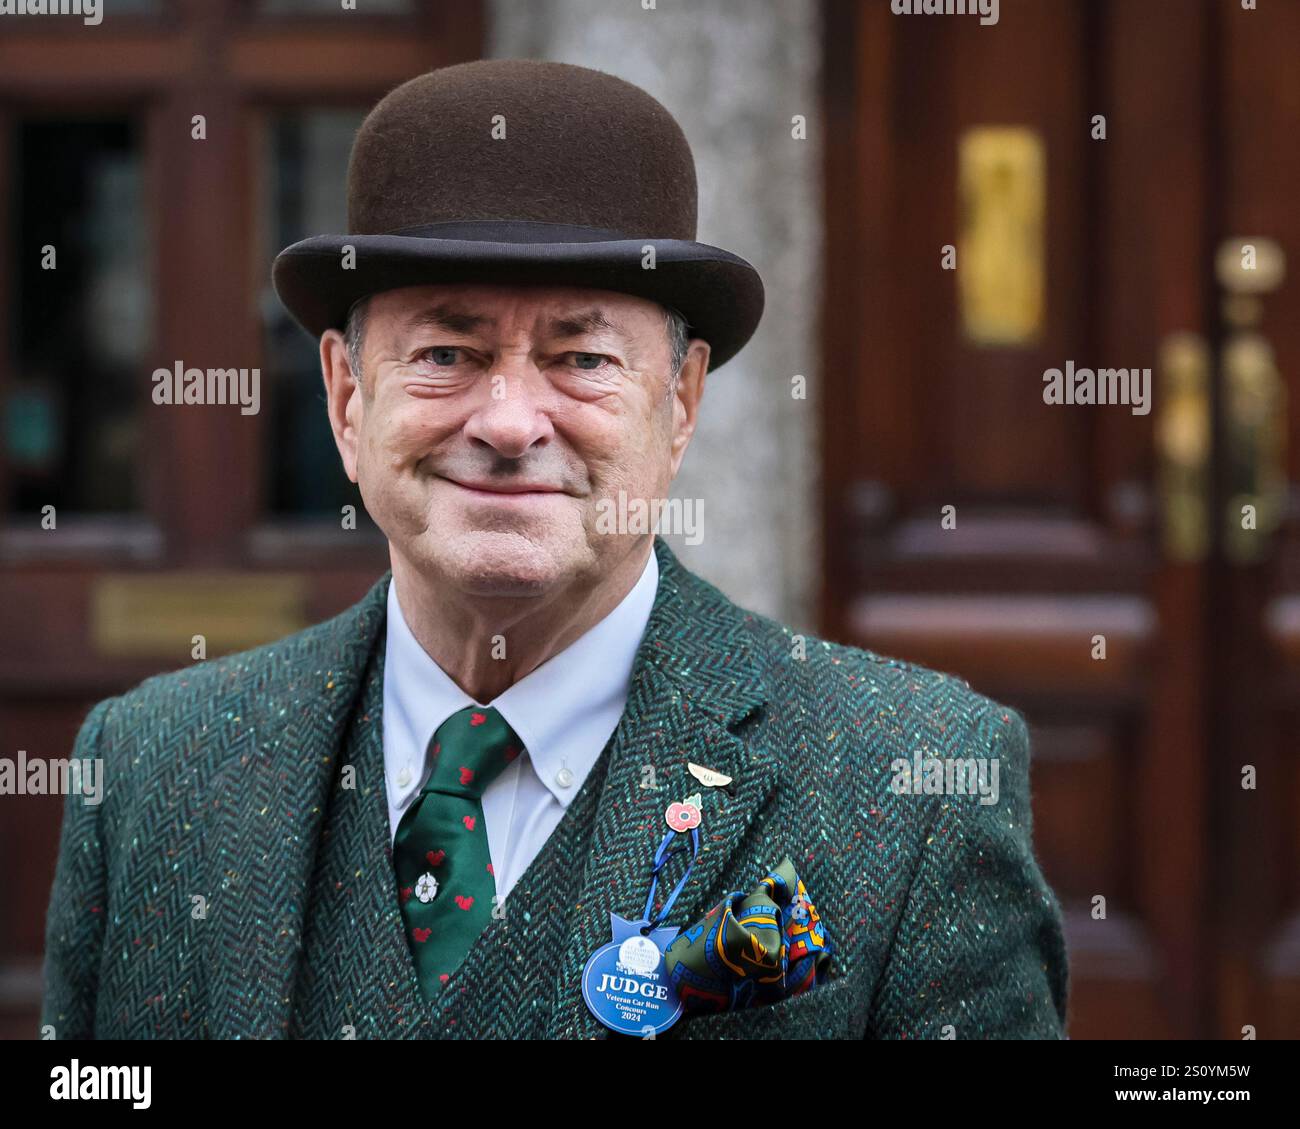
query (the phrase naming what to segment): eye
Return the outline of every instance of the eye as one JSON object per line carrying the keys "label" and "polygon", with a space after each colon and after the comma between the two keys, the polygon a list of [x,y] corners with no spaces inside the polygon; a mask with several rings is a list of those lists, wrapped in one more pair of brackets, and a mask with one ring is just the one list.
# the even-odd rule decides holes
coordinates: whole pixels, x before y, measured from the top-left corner
{"label": "eye", "polygon": [[441,346],[435,346],[422,351],[420,357],[439,367],[447,367],[454,366],[457,362],[462,351],[459,347]]}
{"label": "eye", "polygon": [[574,367],[582,371],[596,371],[609,362],[609,358],[601,354],[581,352],[575,352],[568,355],[573,359]]}

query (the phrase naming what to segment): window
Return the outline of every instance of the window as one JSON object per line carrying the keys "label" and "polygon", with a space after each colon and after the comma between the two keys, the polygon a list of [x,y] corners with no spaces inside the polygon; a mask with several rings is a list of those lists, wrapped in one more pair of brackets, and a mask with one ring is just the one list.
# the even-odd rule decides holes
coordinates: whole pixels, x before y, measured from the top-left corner
{"label": "window", "polygon": [[150,238],[144,214],[140,145],[135,122],[125,118],[52,119],[30,118],[15,123],[9,165],[15,172],[10,212],[10,283],[13,299],[3,443],[10,483],[9,512],[34,513],[51,504],[61,512],[120,512],[138,509],[141,408],[149,385],[146,353],[151,334]]}
{"label": "window", "polygon": [[[272,515],[337,517],[343,504],[356,504],[359,522],[365,518],[359,492],[344,474],[328,423],[316,342],[294,323],[274,294],[268,277],[262,299],[265,340],[264,390],[267,415],[265,458],[267,507]],[[266,179],[263,192],[264,229],[268,234],[268,259],[289,244],[315,234],[346,232],[346,169],[352,141],[366,110],[305,109],[279,112],[269,119],[263,163]]]}

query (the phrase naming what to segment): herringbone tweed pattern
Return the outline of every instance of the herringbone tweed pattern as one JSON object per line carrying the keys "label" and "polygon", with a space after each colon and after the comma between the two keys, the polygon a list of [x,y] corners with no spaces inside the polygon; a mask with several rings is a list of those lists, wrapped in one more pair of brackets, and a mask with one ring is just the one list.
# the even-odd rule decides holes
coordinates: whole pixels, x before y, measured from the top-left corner
{"label": "herringbone tweed pattern", "polygon": [[[691,761],[733,776],[732,790],[705,790],[701,854],[672,918],[681,925],[703,914],[727,891],[747,887],[787,854],[794,860],[837,946],[831,980],[811,993],[770,1007],[682,1021],[663,1038],[944,1037],[1060,1037],[1065,1014],[1066,966],[1059,906],[1034,860],[1030,827],[1027,733],[1022,719],[948,675],[808,637],[740,608],[689,571],[656,539],[661,581],[620,725],[555,832],[435,1004],[420,1000],[394,894],[382,775],[382,660],[387,576],[342,616],[274,644],[156,678],[94,707],[78,738],[76,755],[105,761],[106,796],[99,808],[69,798],[47,924],[46,993],[42,1019],[62,1038],[607,1037],[580,1000],[579,977],[588,953],[609,939],[609,912],[637,916],[667,804],[701,788],[686,770]],[[895,794],[891,761],[922,756],[999,758],[1000,800],[987,807],[976,796]]]}

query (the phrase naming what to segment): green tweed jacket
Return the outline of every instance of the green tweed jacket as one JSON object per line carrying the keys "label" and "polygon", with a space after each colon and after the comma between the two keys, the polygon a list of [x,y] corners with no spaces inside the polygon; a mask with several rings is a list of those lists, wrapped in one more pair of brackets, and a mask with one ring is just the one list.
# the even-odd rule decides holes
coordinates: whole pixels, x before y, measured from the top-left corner
{"label": "green tweed jacket", "polygon": [[[747,889],[785,856],[792,858],[836,946],[830,979],[801,996],[739,1011],[683,1019],[661,1038],[1061,1038],[1068,978],[1059,904],[1041,874],[1032,849],[1027,732],[1021,718],[945,674],[808,637],[740,608],[680,564],[664,542],[655,540],[661,579],[620,724],[558,826],[435,1004],[421,1000],[394,889],[382,762],[382,668],[388,576],[341,616],[273,644],[156,678],[94,707],[79,734],[75,756],[103,759],[105,796],[96,807],[69,796],[47,922],[43,1015],[57,1038],[364,1038],[613,1037],[587,1012],[578,986],[585,959],[609,938],[609,914],[638,917],[666,804],[702,789],[686,770],[691,761],[734,777],[732,788],[705,791],[700,856],[671,917],[680,926],[698,919],[730,891]],[[998,758],[1000,797],[990,806],[975,796],[896,792],[893,762],[922,756]]]}

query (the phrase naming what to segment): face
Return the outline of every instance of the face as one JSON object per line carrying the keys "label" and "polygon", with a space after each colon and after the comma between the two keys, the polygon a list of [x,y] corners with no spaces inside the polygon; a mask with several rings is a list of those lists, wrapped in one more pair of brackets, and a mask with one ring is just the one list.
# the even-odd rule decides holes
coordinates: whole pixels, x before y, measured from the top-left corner
{"label": "face", "polygon": [[395,290],[372,296],[366,313],[359,385],[349,367],[342,335],[332,330],[321,337],[321,355],[332,426],[346,471],[359,488],[368,510],[405,564],[437,584],[449,583],[469,595],[537,596],[571,583],[596,584],[630,554],[645,534],[607,531],[608,514],[617,514],[620,490],[628,500],[665,498],[694,429],[708,358],[708,344],[694,340],[674,389],[664,308],[648,300],[601,290],[440,284]]}

